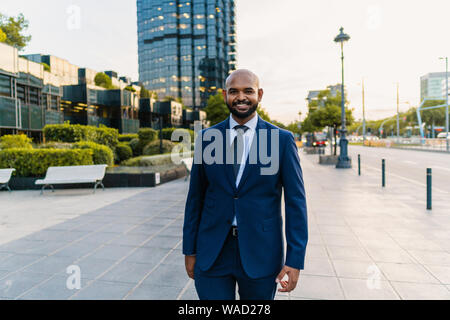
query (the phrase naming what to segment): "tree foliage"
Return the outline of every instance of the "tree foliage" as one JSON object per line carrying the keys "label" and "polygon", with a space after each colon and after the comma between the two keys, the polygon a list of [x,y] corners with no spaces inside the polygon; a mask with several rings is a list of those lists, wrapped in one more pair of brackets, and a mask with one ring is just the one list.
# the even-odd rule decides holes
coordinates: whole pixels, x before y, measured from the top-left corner
{"label": "tree foliage", "polygon": [[0,30],[0,42],[5,42],[7,38],[6,34],[2,31],[1,27]]}
{"label": "tree foliage", "polygon": [[[17,17],[8,17],[0,13],[0,30],[1,28],[0,37],[0,41],[4,42],[9,45],[16,47],[20,52],[24,49],[31,40],[31,35],[25,35],[24,32],[28,28],[29,24],[21,12]],[[1,39],[5,39],[2,41]],[[5,36],[1,35],[4,34]]]}
{"label": "tree foliage", "polygon": [[218,89],[218,91],[215,95],[211,95],[207,101],[207,105],[204,110],[207,115],[207,120],[210,121],[210,126],[214,125],[223,121],[228,117],[230,113],[222,95],[222,91]]}
{"label": "tree foliage", "polygon": [[113,89],[112,81],[110,77],[104,73],[100,72],[98,73],[97,73],[94,79],[96,85],[102,87],[106,89]]}

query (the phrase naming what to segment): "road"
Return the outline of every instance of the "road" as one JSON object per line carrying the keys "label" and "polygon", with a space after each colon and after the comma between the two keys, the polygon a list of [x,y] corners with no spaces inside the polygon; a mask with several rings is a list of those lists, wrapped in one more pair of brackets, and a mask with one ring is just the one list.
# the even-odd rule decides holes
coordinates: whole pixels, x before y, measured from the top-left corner
{"label": "road", "polygon": [[386,159],[386,171],[387,183],[389,183],[389,175],[394,176],[417,185],[426,186],[426,168],[432,168],[432,178],[433,190],[442,193],[450,193],[450,154],[409,150],[353,146],[349,146],[349,154],[352,159],[353,169],[357,171],[358,161],[358,154],[361,154],[361,163],[362,171],[367,170],[377,170],[381,172],[381,167],[382,159]]}

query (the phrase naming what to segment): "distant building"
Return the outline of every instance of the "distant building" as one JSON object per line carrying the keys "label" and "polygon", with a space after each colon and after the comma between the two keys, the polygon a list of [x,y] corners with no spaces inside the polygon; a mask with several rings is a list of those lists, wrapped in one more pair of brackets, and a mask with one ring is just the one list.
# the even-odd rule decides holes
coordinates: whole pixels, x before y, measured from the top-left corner
{"label": "distant building", "polygon": [[0,135],[23,132],[34,138],[40,139],[42,129],[45,124],[63,123],[63,114],[60,109],[60,104],[62,96],[61,79],[45,70],[42,64],[19,57],[17,49],[4,43],[0,43]]}
{"label": "distant building", "polygon": [[117,129],[123,133],[137,132],[139,128],[138,112],[140,86],[133,86],[134,92],[123,89],[131,83],[117,78],[117,74],[111,71],[113,85],[117,85],[118,89],[109,90],[96,86],[94,82],[96,71],[76,66],[63,59],[54,56],[38,54],[19,56],[16,48],[0,42],[0,135],[9,134],[24,133],[38,140],[42,140],[42,128],[48,124],[57,124],[69,121],[74,124],[96,125],[103,124]]}
{"label": "distant building", "polygon": [[136,133],[140,127],[152,127],[158,129],[160,125],[155,121],[162,117],[163,121],[163,127],[178,127],[193,128],[194,121],[201,121],[204,128],[207,124],[205,111],[183,110],[182,104],[175,101],[156,101],[152,99],[140,99],[141,83],[132,81],[129,77],[119,77],[115,71],[104,71],[112,80],[113,89],[107,89],[95,85],[95,77],[98,72],[87,68],[80,68],[63,59],[49,55],[36,54],[23,56],[19,56],[17,49],[4,43],[0,43],[0,135],[24,133],[37,141],[42,140],[42,131],[46,124],[61,124],[67,121],[73,124],[91,125],[95,126],[104,125],[118,129],[120,133]]}
{"label": "distant building", "polygon": [[420,95],[421,103],[426,97],[427,99],[444,100],[445,99],[446,81],[446,72],[436,72],[434,73],[429,73],[425,75],[420,78]]}
{"label": "distant building", "polygon": [[146,89],[156,92],[161,99],[167,96],[181,99],[186,107],[199,108],[205,107],[209,96],[216,93],[216,89],[224,87],[225,81],[230,72],[236,68],[236,45],[235,0],[137,0],[138,48],[139,72],[139,79]]}
{"label": "distant building", "polygon": [[[337,84],[335,85],[330,85],[324,90],[329,90],[332,97],[336,97],[337,95],[341,93],[342,87],[342,85],[341,84]],[[318,97],[321,91],[324,91],[322,90],[313,90],[308,92],[308,95],[306,99],[308,102],[308,106],[312,101],[317,100],[318,100]],[[347,95],[347,91],[344,85],[345,94]]]}

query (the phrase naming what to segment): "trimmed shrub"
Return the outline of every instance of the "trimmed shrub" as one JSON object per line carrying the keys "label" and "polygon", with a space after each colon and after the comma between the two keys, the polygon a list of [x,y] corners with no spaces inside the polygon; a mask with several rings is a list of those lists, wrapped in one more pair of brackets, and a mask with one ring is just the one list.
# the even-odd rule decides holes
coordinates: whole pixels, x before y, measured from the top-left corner
{"label": "trimmed shrub", "polygon": [[16,170],[15,175],[25,177],[44,177],[48,167],[55,166],[65,166],[88,165],[93,165],[92,154],[92,150],[70,149],[35,149],[14,148],[0,151],[0,168],[15,168]]}
{"label": "trimmed shrub", "polygon": [[151,142],[157,140],[158,138],[158,132],[155,130],[151,128],[140,128],[138,132],[138,143],[130,143],[131,148],[132,147],[133,151],[133,155],[138,156],[142,155],[144,147]]}
{"label": "trimmed shrub", "polygon": [[147,145],[148,143],[153,141],[157,139],[158,137],[158,132],[155,130],[151,128],[140,128],[138,132],[138,138],[143,145]]}
{"label": "trimmed shrub", "polygon": [[[170,140],[171,142],[173,132],[178,129],[178,130],[182,130],[186,131],[190,134],[191,138],[191,142],[195,141],[194,140],[194,131],[189,129],[181,128],[165,128],[163,129],[162,130],[162,138],[166,140]],[[180,138],[180,141],[173,141],[176,142],[182,142],[182,138]]]}
{"label": "trimmed shrub", "polygon": [[118,130],[113,128],[102,126],[98,128],[94,126],[86,126],[77,124],[73,125],[66,123],[62,124],[46,125],[43,130],[46,141],[54,141],[72,143],[82,141],[89,141],[106,145],[112,149],[118,142]]}
{"label": "trimmed shrub", "polygon": [[72,143],[68,143],[51,141],[51,142],[46,143],[38,145],[37,148],[40,149],[72,149],[73,145]]}
{"label": "trimmed shrub", "polygon": [[0,149],[20,148],[31,149],[32,147],[32,139],[23,134],[19,134],[21,135],[5,135],[1,137],[0,138]]}
{"label": "trimmed shrub", "polygon": [[91,149],[93,153],[92,154],[93,163],[96,164],[102,164],[113,165],[114,161],[114,155],[112,150],[108,147],[107,146],[92,142],[84,141],[80,142],[78,142],[73,145],[73,149]]}
{"label": "trimmed shrub", "polygon": [[119,134],[118,139],[119,142],[129,142],[134,139],[138,139],[138,134]]}
{"label": "trimmed shrub", "polygon": [[133,151],[129,145],[130,144],[124,143],[119,143],[115,148],[115,153],[117,156],[118,163],[128,159],[132,158],[133,154]]}
{"label": "trimmed shrub", "polygon": [[[143,155],[153,155],[160,154],[160,142],[158,139],[147,144],[143,149]],[[168,140],[162,140],[162,153],[170,153],[175,145],[176,144]]]}
{"label": "trimmed shrub", "polygon": [[105,145],[111,148],[113,148],[119,143],[118,138],[119,134],[118,130],[114,128],[110,128],[103,125],[99,125],[101,126],[98,128],[94,127],[97,135],[95,140],[92,142],[94,142]]}
{"label": "trimmed shrub", "polygon": [[169,155],[146,156],[142,156],[129,159],[121,163],[122,166],[141,167],[148,167],[166,165],[171,164],[173,163],[171,157],[170,153]]}
{"label": "trimmed shrub", "polygon": [[133,156],[138,156],[142,154],[142,149],[140,144],[139,139],[135,138],[136,139],[132,139],[129,143],[130,148],[131,147],[133,154]]}

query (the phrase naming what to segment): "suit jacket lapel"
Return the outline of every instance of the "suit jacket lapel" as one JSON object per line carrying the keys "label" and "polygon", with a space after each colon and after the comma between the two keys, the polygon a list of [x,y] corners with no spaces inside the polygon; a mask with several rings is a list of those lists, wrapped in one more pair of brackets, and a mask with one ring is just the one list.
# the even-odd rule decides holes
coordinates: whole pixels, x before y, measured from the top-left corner
{"label": "suit jacket lapel", "polygon": [[230,153],[230,147],[227,142],[227,128],[228,130],[230,125],[229,122],[229,116],[223,123],[223,124],[220,128],[223,138],[223,165],[220,165],[224,167],[225,174],[233,190],[236,191],[236,186],[233,168],[233,164],[231,163],[227,163],[226,158],[227,160],[227,153]]}
{"label": "suit jacket lapel", "polygon": [[[242,187],[249,175],[257,173],[257,169],[260,167],[259,154],[259,136],[260,130],[258,129],[261,129],[266,128],[262,119],[258,117],[258,121],[257,124],[253,138],[250,151],[245,163],[245,167],[240,181],[237,190],[239,191]],[[249,163],[250,155],[252,152],[256,152],[256,164],[251,164]]]}

